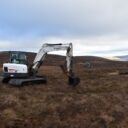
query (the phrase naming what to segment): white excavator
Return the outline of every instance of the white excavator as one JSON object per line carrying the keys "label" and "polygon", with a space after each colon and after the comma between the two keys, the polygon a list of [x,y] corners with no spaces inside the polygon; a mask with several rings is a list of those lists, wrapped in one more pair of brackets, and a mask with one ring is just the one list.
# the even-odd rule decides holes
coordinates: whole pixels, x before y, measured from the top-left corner
{"label": "white excavator", "polygon": [[40,67],[42,65],[45,58],[48,52],[63,50],[65,50],[67,51],[66,56],[66,64],[62,65],[61,66],[62,71],[65,73],[68,79],[68,81],[69,85],[73,86],[73,87],[79,84],[80,80],[78,77],[76,77],[73,71],[73,48],[72,43],[62,44],[46,44],[48,43],[44,44],[43,45],[37,54],[32,64],[30,65],[28,65],[26,53],[24,52],[14,51],[10,53],[10,59],[9,63],[4,63],[3,66],[3,77],[2,82],[5,83],[9,83],[10,85],[19,86],[31,84],[35,83],[37,84],[46,83],[47,81],[46,77],[44,76],[38,76],[37,74]]}

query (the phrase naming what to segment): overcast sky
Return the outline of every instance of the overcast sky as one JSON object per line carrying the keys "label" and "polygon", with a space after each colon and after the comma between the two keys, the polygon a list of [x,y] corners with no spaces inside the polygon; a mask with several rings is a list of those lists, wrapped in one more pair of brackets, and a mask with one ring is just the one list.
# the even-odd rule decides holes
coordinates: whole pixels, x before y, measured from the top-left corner
{"label": "overcast sky", "polygon": [[20,50],[35,51],[37,52],[43,43],[61,43],[59,42],[65,43],[72,42],[74,46],[74,55],[92,55],[107,56],[120,55],[124,55],[128,54],[128,0],[0,0],[0,50]]}

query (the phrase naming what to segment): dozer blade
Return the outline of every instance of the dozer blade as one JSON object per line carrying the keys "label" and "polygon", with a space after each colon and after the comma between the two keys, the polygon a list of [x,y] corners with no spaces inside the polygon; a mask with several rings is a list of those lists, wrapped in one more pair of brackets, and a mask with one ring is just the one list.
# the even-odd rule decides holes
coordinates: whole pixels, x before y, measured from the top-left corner
{"label": "dozer blade", "polygon": [[69,85],[73,86],[73,87],[77,86],[80,82],[80,78],[79,77],[69,76]]}
{"label": "dozer blade", "polygon": [[31,78],[24,79],[22,78],[23,79],[18,78],[14,78],[10,79],[9,84],[15,86],[20,87],[21,86],[28,85],[39,84],[43,84],[47,83],[47,81],[45,77],[33,77]]}

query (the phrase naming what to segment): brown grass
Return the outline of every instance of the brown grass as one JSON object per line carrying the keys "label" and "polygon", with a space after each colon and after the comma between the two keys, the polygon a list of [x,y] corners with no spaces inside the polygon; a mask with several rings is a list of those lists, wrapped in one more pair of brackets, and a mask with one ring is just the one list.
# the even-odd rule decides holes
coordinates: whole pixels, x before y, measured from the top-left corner
{"label": "brown grass", "polygon": [[[79,65],[79,60],[75,65],[75,71],[77,75],[81,78],[81,83],[75,88],[70,87],[67,83],[67,78],[63,74],[60,68],[56,65],[52,66],[53,65],[45,66],[41,67],[39,74],[46,75],[48,79],[48,83],[45,85],[34,85],[26,86],[19,88],[14,87],[0,83],[0,128],[127,128],[128,124],[128,76],[124,75],[114,74],[114,73],[119,71],[119,70],[123,69],[127,70],[127,63],[122,62],[113,62],[105,61],[101,59],[101,61],[92,61],[93,67],[89,69],[80,64]],[[107,65],[105,68],[103,64]]]}

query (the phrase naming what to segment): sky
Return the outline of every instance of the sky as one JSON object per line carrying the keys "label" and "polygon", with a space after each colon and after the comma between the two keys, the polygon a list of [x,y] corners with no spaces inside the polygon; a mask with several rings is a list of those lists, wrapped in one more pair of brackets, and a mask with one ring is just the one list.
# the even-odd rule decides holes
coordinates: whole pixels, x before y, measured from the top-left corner
{"label": "sky", "polygon": [[[128,53],[128,0],[62,0],[4,0],[0,0],[0,51],[16,50],[25,51],[32,51],[37,52],[44,43],[68,43],[72,42],[74,50],[74,55],[82,55],[87,56],[85,55],[104,56],[114,56],[127,55]],[[56,53],[63,54],[63,52],[54,52]]]}

